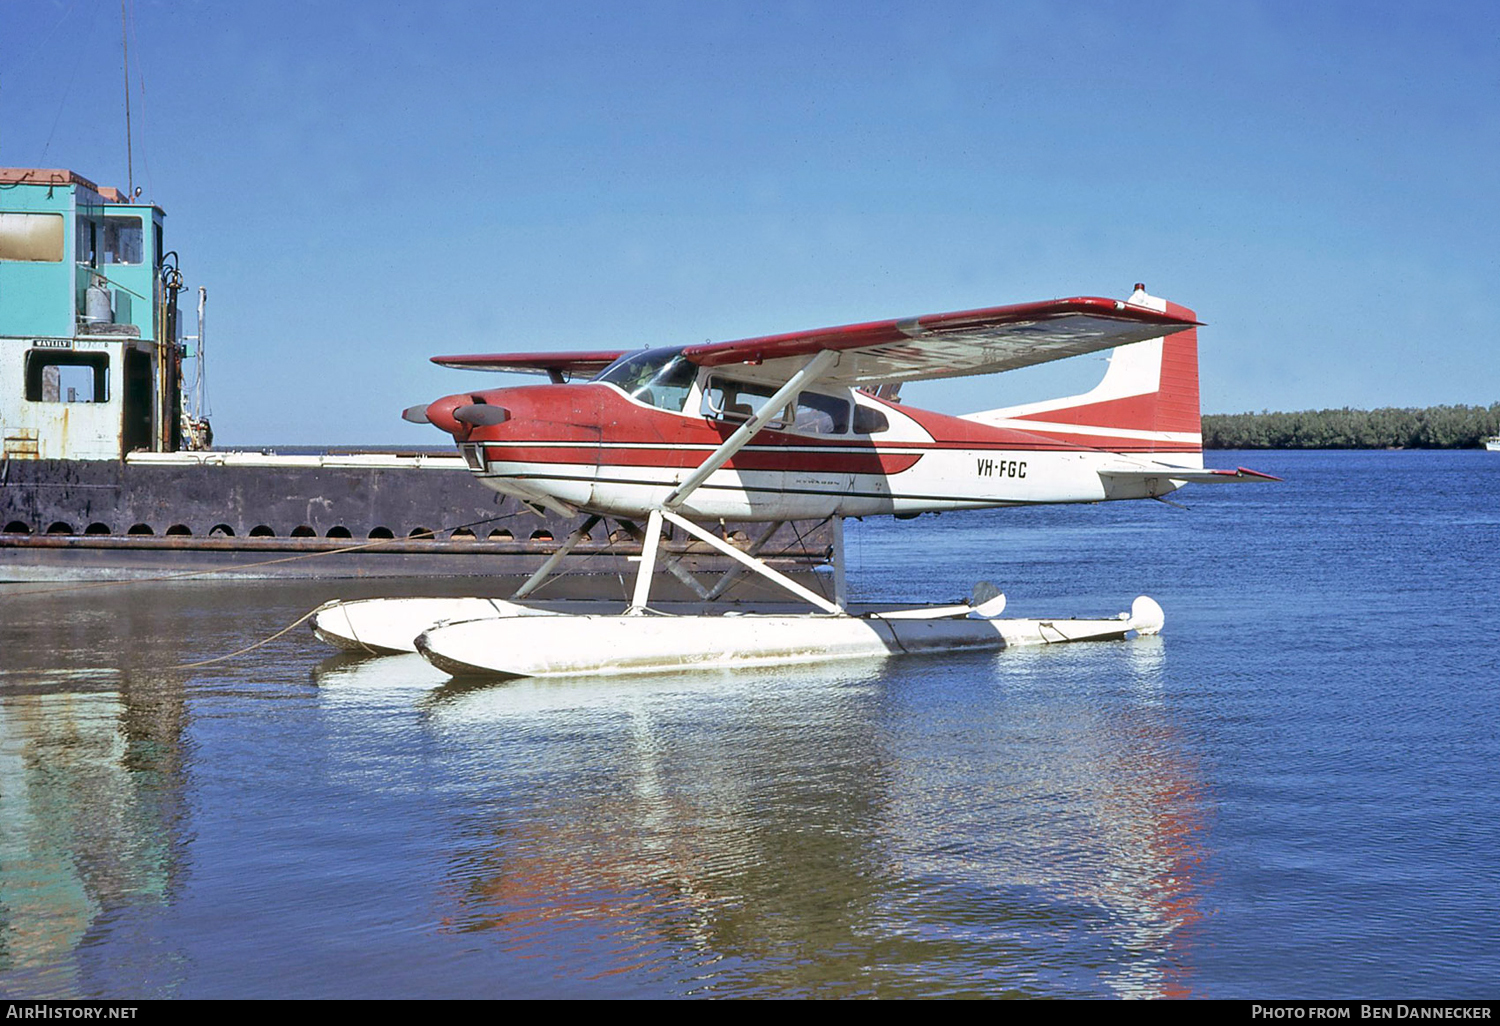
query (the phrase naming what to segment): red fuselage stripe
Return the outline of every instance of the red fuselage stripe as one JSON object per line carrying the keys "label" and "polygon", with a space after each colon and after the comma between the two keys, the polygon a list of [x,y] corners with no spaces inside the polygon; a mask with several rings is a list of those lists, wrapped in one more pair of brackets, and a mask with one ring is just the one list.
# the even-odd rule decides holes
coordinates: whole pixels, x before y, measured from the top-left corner
{"label": "red fuselage stripe", "polygon": [[[486,457],[489,462],[617,466],[624,467],[659,467],[669,469],[690,469],[702,463],[706,453],[700,450],[668,447],[652,448],[622,448],[591,446],[486,446]],[[726,470],[785,471],[890,475],[908,470],[921,459],[921,455],[902,453],[885,454],[873,450],[861,453],[821,452],[814,450],[777,449],[773,450],[742,450],[725,464]]]}

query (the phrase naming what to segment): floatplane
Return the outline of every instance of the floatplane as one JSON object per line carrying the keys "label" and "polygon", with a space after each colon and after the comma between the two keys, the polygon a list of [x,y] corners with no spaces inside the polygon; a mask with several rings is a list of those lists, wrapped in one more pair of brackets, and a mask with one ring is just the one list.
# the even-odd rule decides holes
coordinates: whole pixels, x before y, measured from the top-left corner
{"label": "floatplane", "polygon": [[[893,608],[852,606],[847,595],[842,525],[845,518],[1040,504],[1161,498],[1187,484],[1277,480],[1249,469],[1207,469],[1203,466],[1198,394],[1197,321],[1193,311],[1150,295],[1139,284],[1127,300],[1083,297],[883,321],[733,341],[641,350],[440,356],[432,361],[449,368],[546,374],[550,383],[467,392],[410,408],[403,416],[448,431],[480,481],[532,508],[587,518],[510,598],[391,598],[328,603],[314,616],[314,632],[337,647],[364,652],[417,651],[446,673],[506,677],[645,672],[700,667],[754,665],[1151,635],[1163,629],[1162,607],[1141,595],[1127,612],[1107,619],[1004,619],[1005,595],[982,581],[965,604]],[[905,382],[1002,372],[1108,349],[1114,350],[1102,381],[1085,394],[951,417],[902,404],[898,392]],[[810,611],[664,613],[649,602],[664,529],[668,525],[734,561],[713,586],[695,585],[705,604],[719,598],[746,572],[764,577]],[[528,599],[602,517],[645,522],[639,566],[628,606],[563,609]],[[810,589],[757,558],[757,540],[738,546],[711,528],[729,519],[767,522],[766,538],[787,520],[831,520],[831,596]]]}

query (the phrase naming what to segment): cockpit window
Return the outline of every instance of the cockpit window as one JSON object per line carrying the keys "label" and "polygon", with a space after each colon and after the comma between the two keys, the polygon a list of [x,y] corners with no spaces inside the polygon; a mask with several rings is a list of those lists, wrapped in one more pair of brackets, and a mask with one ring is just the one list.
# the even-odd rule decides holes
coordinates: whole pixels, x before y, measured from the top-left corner
{"label": "cockpit window", "polygon": [[889,430],[889,420],[883,412],[875,408],[857,405],[854,412],[854,431],[858,434],[872,434],[884,432]]}
{"label": "cockpit window", "polygon": [[850,405],[846,400],[811,392],[803,392],[798,397],[794,410],[794,418],[790,429],[798,433],[818,434],[844,434],[848,430],[850,415]]}
{"label": "cockpit window", "polygon": [[[841,435],[848,432],[850,421],[850,403],[844,399],[813,392],[802,392],[766,424],[770,429],[817,435]],[[747,421],[761,412],[778,390],[773,386],[728,380],[715,375],[710,377],[703,392],[702,409],[703,416],[726,421]]]}
{"label": "cockpit window", "polygon": [[[758,415],[778,390],[769,386],[729,380],[714,376],[709,378],[703,394],[701,410],[704,416],[720,420],[735,422],[747,421]],[[785,428],[788,422],[787,410],[783,407],[765,426],[779,430]]]}
{"label": "cockpit window", "polygon": [[666,347],[635,352],[619,358],[594,377],[591,381],[614,384],[640,402],[672,412],[682,412],[697,374],[698,367],[683,357],[681,347]]}

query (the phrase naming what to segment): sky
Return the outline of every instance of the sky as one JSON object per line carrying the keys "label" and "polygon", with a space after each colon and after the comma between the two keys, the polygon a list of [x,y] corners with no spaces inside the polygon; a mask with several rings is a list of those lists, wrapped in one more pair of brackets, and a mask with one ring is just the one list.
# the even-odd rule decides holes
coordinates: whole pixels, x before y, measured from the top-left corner
{"label": "sky", "polygon": [[[461,390],[534,381],[435,368],[430,355],[682,344],[1068,296],[1127,297],[1134,282],[1199,313],[1203,412],[1500,402],[1500,307],[1487,296],[1500,278],[1500,6],[1492,3],[1023,2],[389,2],[128,0],[134,183],[167,214],[167,248],[178,251],[189,288],[208,287],[207,376],[217,444],[443,444],[435,429],[401,422],[401,408]],[[119,0],[0,0],[0,166],[67,167],[99,183],[127,187]],[[1083,390],[1103,372],[1099,356],[1018,373],[908,385],[907,402],[958,414]]]}

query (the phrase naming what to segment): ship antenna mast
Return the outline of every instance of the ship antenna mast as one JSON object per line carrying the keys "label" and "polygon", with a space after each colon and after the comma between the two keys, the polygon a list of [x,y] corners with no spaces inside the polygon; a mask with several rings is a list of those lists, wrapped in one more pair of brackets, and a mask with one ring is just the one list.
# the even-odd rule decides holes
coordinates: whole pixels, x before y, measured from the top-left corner
{"label": "ship antenna mast", "polygon": [[125,86],[125,120],[127,139],[127,161],[128,195],[134,201],[133,169],[129,85],[128,56],[128,42],[126,10],[126,0],[121,0],[122,24],[122,49],[124,60]]}

